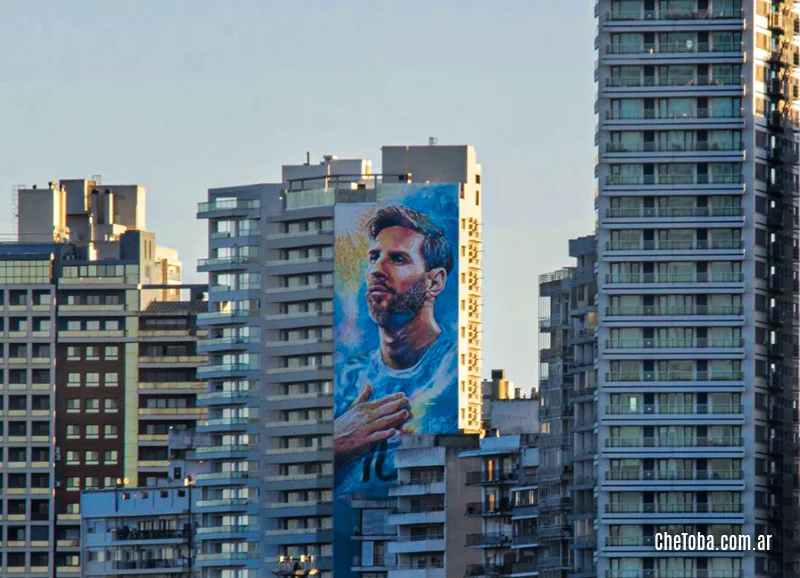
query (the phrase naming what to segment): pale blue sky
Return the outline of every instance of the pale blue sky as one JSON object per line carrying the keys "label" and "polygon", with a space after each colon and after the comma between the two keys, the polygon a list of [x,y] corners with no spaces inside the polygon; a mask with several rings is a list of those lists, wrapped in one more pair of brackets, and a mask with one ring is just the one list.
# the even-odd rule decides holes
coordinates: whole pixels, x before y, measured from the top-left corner
{"label": "pale blue sky", "polygon": [[195,219],[195,209],[210,187],[278,180],[282,163],[303,163],[307,149],[316,161],[322,154],[379,159],[381,144],[426,144],[428,136],[438,136],[440,144],[473,144],[483,165],[485,238],[484,369],[506,368],[520,387],[536,383],[537,275],[567,263],[567,238],[589,233],[593,225],[593,4],[584,0],[231,0],[227,1],[3,0],[0,11],[0,234],[11,232],[10,193],[12,186],[102,174],[104,182],[145,184],[149,192],[148,228],[155,231],[160,244],[178,248],[189,273],[204,254],[205,230]]}

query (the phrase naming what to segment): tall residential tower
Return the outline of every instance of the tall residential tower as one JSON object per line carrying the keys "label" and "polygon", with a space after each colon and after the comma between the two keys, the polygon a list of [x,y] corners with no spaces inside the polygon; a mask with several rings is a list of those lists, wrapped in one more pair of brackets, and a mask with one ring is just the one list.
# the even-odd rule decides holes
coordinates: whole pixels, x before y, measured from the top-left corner
{"label": "tall residential tower", "polygon": [[[598,315],[598,514],[597,575],[609,578],[731,576],[796,576],[797,470],[797,179],[795,129],[798,82],[797,20],[793,3],[774,0],[601,0],[595,5],[598,22],[597,177]],[[661,532],[725,535],[773,536],[772,551],[658,552],[654,538]]]}

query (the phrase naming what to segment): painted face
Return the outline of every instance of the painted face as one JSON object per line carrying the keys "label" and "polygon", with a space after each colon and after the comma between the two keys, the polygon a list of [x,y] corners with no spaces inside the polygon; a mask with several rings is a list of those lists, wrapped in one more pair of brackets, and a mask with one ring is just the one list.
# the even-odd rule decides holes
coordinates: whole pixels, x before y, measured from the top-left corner
{"label": "painted face", "polygon": [[399,227],[389,227],[382,230],[371,243],[369,253],[369,265],[367,269],[367,304],[371,318],[382,327],[403,325],[415,317],[425,304],[428,281],[426,267],[422,253],[423,235],[407,228]]}

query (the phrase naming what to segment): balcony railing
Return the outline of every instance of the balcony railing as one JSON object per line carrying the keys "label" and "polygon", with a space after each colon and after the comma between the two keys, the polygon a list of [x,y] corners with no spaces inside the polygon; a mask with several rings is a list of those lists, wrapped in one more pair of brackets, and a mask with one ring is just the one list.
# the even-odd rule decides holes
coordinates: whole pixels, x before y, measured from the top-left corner
{"label": "balcony railing", "polygon": [[721,207],[613,207],[606,210],[606,218],[673,218],[714,217],[740,217],[744,215],[743,207],[726,206]]}
{"label": "balcony railing", "polygon": [[695,240],[673,240],[645,241],[641,240],[631,241],[608,241],[606,245],[606,251],[677,251],[681,250],[685,251],[690,250],[740,250],[744,248],[743,240],[737,239],[703,240],[697,239]]}
{"label": "balcony railing", "polygon": [[606,308],[606,316],[706,316],[711,315],[720,316],[743,315],[743,306],[724,306],[692,305],[684,306],[680,305],[666,306],[652,305],[654,306],[610,306]]}
{"label": "balcony railing", "polygon": [[539,541],[539,535],[535,533],[528,533],[526,534],[522,534],[514,535],[512,539],[512,544],[515,546],[521,546],[537,544]]}
{"label": "balcony railing", "polygon": [[466,479],[467,485],[496,484],[505,483],[512,483],[516,481],[517,477],[517,473],[514,471],[474,471],[472,472],[467,472]]}
{"label": "balcony railing", "polygon": [[606,278],[607,283],[612,284],[633,283],[642,284],[661,283],[659,284],[698,283],[739,283],[743,281],[744,277],[741,272],[733,272],[727,273],[719,272],[717,273],[670,273],[658,274],[654,273],[608,274]]}
{"label": "balcony railing", "polygon": [[201,214],[209,212],[242,209],[258,209],[260,205],[260,200],[227,199],[229,200],[223,200],[199,203],[197,212]]}
{"label": "balcony railing", "polygon": [[739,348],[743,347],[743,339],[739,338],[705,338],[683,339],[666,339],[645,338],[641,339],[614,339],[605,341],[607,349],[651,349],[662,348],[666,349],[673,348],[677,349],[692,348]]}
{"label": "balcony railing", "polygon": [[636,447],[743,447],[743,437],[731,436],[722,436],[716,437],[710,436],[687,437],[671,436],[666,438],[646,437],[616,438],[612,437],[606,439],[606,447],[613,448]]}
{"label": "balcony railing", "polygon": [[707,569],[685,570],[654,570],[610,570],[606,571],[605,578],[745,578],[742,570],[711,570]]}
{"label": "balcony railing", "polygon": [[656,406],[655,404],[638,404],[632,408],[630,404],[611,404],[606,407],[606,414],[611,415],[629,415],[652,414],[659,415],[670,414],[674,415],[693,414],[743,414],[743,406],[740,404],[665,404]]}
{"label": "balcony railing", "polygon": [[465,510],[467,516],[482,516],[499,515],[509,513],[511,510],[511,503],[507,500],[502,500],[498,503],[484,502],[468,503]]}
{"label": "balcony railing", "polygon": [[501,533],[483,533],[479,534],[468,534],[466,537],[466,547],[494,547],[507,546],[512,543],[512,538],[510,535]]}
{"label": "balcony railing", "polygon": [[687,143],[665,142],[607,143],[606,147],[606,151],[610,153],[665,152],[665,153],[684,152],[731,152],[744,150],[744,143],[722,143],[702,141],[696,141]]}
{"label": "balcony railing", "polygon": [[619,44],[606,46],[606,54],[614,55],[659,54],[670,54],[677,53],[681,54],[704,53],[733,52],[742,52],[745,45],[741,42],[693,42],[689,43],[685,42],[667,42],[665,43],[657,43]]}
{"label": "balcony railing", "polygon": [[501,578],[510,574],[512,569],[510,562],[509,564],[499,565],[468,565],[464,574],[465,578]]}
{"label": "balcony railing", "polygon": [[605,512],[613,514],[654,514],[667,513],[671,514],[680,513],[741,513],[743,508],[741,503],[699,503],[691,502],[665,503],[655,502],[653,503],[644,503],[634,504],[618,503],[606,504]]}
{"label": "balcony railing", "polygon": [[640,471],[624,470],[613,470],[606,472],[606,480],[613,481],[678,481],[709,480],[732,481],[744,479],[743,471],[739,470],[688,470],[644,470]]}
{"label": "balcony railing", "polygon": [[141,530],[137,528],[122,527],[112,530],[113,539],[118,541],[139,540],[162,540],[181,539],[188,538],[188,534],[181,530]]}
{"label": "balcony railing", "polygon": [[606,179],[606,184],[612,186],[636,185],[641,186],[664,185],[718,185],[741,184],[744,182],[742,174],[720,174],[716,175],[700,174],[692,175],[676,174],[672,175],[667,174],[663,175],[608,175]]}
{"label": "balcony railing", "polygon": [[695,372],[675,371],[665,371],[659,372],[653,371],[635,372],[608,372],[607,381],[612,382],[635,382],[640,381],[651,382],[655,381],[676,382],[690,382],[695,381],[699,382],[718,381],[743,381],[743,371],[730,370],[732,371],[699,371]]}
{"label": "balcony railing", "polygon": [[634,10],[620,10],[607,13],[606,19],[610,21],[624,21],[641,20],[652,21],[675,20],[698,20],[721,19],[744,19],[744,10],[679,10],[675,11],[661,10],[652,10],[648,9],[642,10],[636,9]]}
{"label": "balcony railing", "polygon": [[611,110],[607,111],[606,118],[610,120],[674,120],[697,119],[712,119],[710,120],[723,119],[744,118],[744,111],[742,108],[735,110],[724,109],[716,110],[705,108],[697,108],[690,111],[671,111],[652,108],[653,109],[630,110],[626,111],[618,110],[617,111]]}
{"label": "balcony railing", "polygon": [[189,560],[182,558],[172,558],[170,559],[129,560],[119,561],[112,561],[111,565],[114,570],[143,570],[160,569],[187,568]]}
{"label": "balcony railing", "polygon": [[736,86],[745,84],[743,75],[731,75],[711,78],[705,77],[674,77],[670,78],[648,77],[644,77],[608,78],[606,85],[609,87],[621,88],[656,87],[676,87],[699,86]]}

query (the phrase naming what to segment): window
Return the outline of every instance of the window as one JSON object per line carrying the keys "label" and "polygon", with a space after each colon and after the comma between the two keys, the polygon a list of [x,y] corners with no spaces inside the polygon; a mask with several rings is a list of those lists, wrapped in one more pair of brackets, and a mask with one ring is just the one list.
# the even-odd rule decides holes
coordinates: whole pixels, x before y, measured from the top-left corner
{"label": "window", "polygon": [[86,438],[91,439],[99,439],[99,425],[85,425]]}
{"label": "window", "polygon": [[80,504],[76,502],[77,503],[67,503],[66,506],[66,513],[71,514],[80,514]]}
{"label": "window", "polygon": [[86,360],[99,360],[99,346],[86,346]]}
{"label": "window", "polygon": [[118,400],[114,399],[104,399],[104,411],[107,413],[116,413],[118,410]]}
{"label": "window", "polygon": [[118,331],[120,328],[120,324],[118,320],[106,320],[105,323],[105,330],[110,331]]}
{"label": "window", "polygon": [[80,425],[67,425],[66,432],[67,439],[80,439]]}
{"label": "window", "polygon": [[104,465],[116,465],[118,462],[118,450],[106,450],[104,453]]}
{"label": "window", "polygon": [[104,354],[106,360],[117,360],[119,355],[119,350],[118,346],[106,346]]}
{"label": "window", "polygon": [[80,360],[81,358],[80,351],[80,347],[74,346],[69,346],[67,349],[67,360]]}
{"label": "window", "polygon": [[[103,487],[106,488],[111,488],[116,487],[116,478],[114,477],[108,476],[103,478]],[[107,460],[106,463],[110,463]]]}
{"label": "window", "polygon": [[84,481],[84,488],[87,489],[94,489],[99,488],[99,478],[97,477],[86,477]]}
{"label": "window", "polygon": [[67,491],[80,491],[80,477],[68,477],[66,480],[66,487]]}
{"label": "window", "polygon": [[81,329],[81,322],[77,320],[71,320],[67,321],[67,330],[70,331],[80,331]]}
{"label": "window", "polygon": [[104,387],[116,387],[119,385],[118,380],[119,378],[118,373],[114,372],[104,373]]}
{"label": "window", "polygon": [[91,331],[95,331],[100,330],[100,321],[98,320],[88,320],[85,322],[86,328],[86,330]]}
{"label": "window", "polygon": [[79,373],[67,373],[67,387],[80,387],[81,384],[80,375]]}
{"label": "window", "polygon": [[80,410],[80,400],[75,398],[71,399],[68,399],[66,405],[67,413],[78,413]]}
{"label": "window", "polygon": [[85,463],[88,465],[97,465],[99,462],[99,452],[92,450],[85,452]]}
{"label": "window", "polygon": [[76,451],[67,451],[66,456],[66,464],[80,464],[80,452]]}
{"label": "window", "polygon": [[109,424],[104,426],[104,439],[116,439],[118,436],[118,426],[114,424]]}
{"label": "window", "polygon": [[87,413],[97,413],[99,410],[99,399],[86,399],[85,404],[85,409]]}
{"label": "window", "polygon": [[85,383],[86,387],[99,387],[99,373],[85,373]]}

